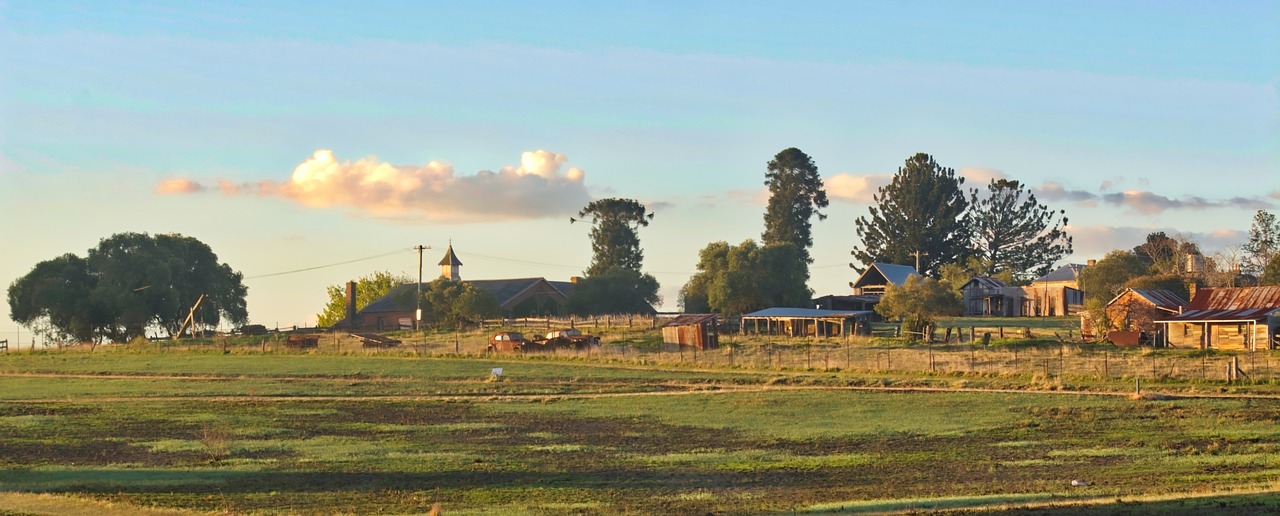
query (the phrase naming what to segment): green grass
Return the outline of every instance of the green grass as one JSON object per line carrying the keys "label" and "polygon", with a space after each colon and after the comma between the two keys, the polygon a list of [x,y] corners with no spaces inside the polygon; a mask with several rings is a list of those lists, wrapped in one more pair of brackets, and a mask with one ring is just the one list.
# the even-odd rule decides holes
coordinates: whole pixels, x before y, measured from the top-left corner
{"label": "green grass", "polygon": [[[422,358],[407,356],[298,354],[231,355],[168,351],[153,353],[42,353],[0,355],[0,419],[0,492],[85,497],[126,507],[155,507],[252,514],[367,513],[423,513],[439,502],[448,514],[647,514],[925,511],[1067,502],[1094,509],[1214,508],[1204,501],[1159,499],[1170,493],[1271,489],[1280,471],[1280,430],[1280,405],[1266,399],[1131,399],[1126,397],[974,392],[878,392],[845,389],[852,384],[1014,385],[1028,380],[1010,377],[713,370],[547,359]],[[1226,509],[1275,508],[1276,496],[1256,493],[1232,498]],[[491,367],[504,367],[504,381],[486,381]],[[1085,487],[1069,486],[1076,477],[1089,481]],[[1116,497],[1146,501],[1117,503]]]}

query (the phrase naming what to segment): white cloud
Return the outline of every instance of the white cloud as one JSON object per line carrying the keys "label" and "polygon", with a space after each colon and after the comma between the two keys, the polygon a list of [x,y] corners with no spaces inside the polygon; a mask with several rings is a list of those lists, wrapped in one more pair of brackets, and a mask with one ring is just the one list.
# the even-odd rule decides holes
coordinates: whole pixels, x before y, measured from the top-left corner
{"label": "white cloud", "polygon": [[1155,215],[1170,210],[1201,210],[1219,208],[1233,208],[1251,210],[1274,208],[1275,204],[1262,197],[1236,197],[1215,200],[1196,196],[1185,196],[1178,199],[1143,190],[1128,190],[1123,192],[1107,193],[1116,184],[1109,181],[1103,182],[1098,193],[1081,190],[1071,190],[1056,182],[1047,181],[1032,190],[1041,199],[1051,201],[1064,200],[1085,207],[1093,207],[1100,203],[1118,207],[1128,208],[1126,212],[1147,215]]}
{"label": "white cloud", "polygon": [[881,187],[888,185],[892,180],[893,174],[880,174],[858,175],[842,173],[828,177],[825,181],[825,189],[829,199],[854,203],[874,203],[873,197]]}
{"label": "white cloud", "polygon": [[[471,222],[541,218],[576,212],[590,200],[584,185],[585,171],[574,166],[560,172],[568,157],[544,150],[522,152],[519,166],[507,166],[496,172],[485,170],[469,176],[456,176],[452,165],[433,160],[421,166],[395,165],[370,157],[354,161],[340,161],[331,150],[320,149],[297,166],[288,180],[238,184],[224,180],[217,183],[216,189],[228,195],[249,194],[282,197],[314,208],[342,207],[356,212],[403,220],[420,219],[436,221]],[[180,179],[167,181],[157,186],[156,191],[163,194],[196,193],[211,189],[193,181]]]}

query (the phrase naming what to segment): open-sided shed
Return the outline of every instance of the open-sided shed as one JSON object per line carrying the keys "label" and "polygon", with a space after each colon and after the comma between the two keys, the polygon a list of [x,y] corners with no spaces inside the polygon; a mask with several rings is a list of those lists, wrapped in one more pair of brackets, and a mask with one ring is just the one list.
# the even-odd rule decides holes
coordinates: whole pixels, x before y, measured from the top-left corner
{"label": "open-sided shed", "polygon": [[662,325],[663,345],[689,346],[701,349],[713,349],[718,347],[718,316],[714,314],[682,314]]}
{"label": "open-sided shed", "polygon": [[867,324],[876,317],[875,312],[870,310],[854,311],[845,311],[799,308],[774,307],[746,314],[742,318],[742,330],[744,334],[749,333],[792,336],[797,337],[811,336],[824,337],[837,337],[855,333],[859,326]]}

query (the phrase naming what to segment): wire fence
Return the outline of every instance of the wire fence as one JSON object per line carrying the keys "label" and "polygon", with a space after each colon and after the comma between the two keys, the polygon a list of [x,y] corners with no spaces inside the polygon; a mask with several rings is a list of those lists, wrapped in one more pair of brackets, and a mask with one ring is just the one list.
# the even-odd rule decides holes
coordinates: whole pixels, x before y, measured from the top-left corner
{"label": "wire fence", "polygon": [[[527,318],[486,321],[480,331],[445,333],[402,332],[390,334],[401,342],[392,346],[375,344],[354,335],[338,332],[317,335],[310,347],[291,346],[287,333],[270,334],[249,345],[224,337],[211,339],[152,342],[143,345],[159,350],[218,350],[224,352],[300,353],[377,353],[418,356],[453,356],[512,359],[542,357],[697,368],[792,371],[849,371],[895,373],[966,374],[1112,379],[1131,378],[1192,379],[1210,381],[1280,381],[1280,361],[1268,350],[1230,352],[1117,347],[1081,343],[1059,327],[1008,329],[1004,338],[983,339],[984,331],[970,327],[958,327],[944,343],[943,331],[935,332],[936,343],[903,346],[898,339],[887,345],[883,338],[847,336],[824,338],[721,334],[718,348],[707,349],[662,344],[656,330],[664,319],[652,316],[604,316],[596,318],[572,319]],[[603,336],[601,345],[582,348],[543,348],[534,344],[519,352],[489,353],[488,338],[495,331],[524,331],[531,340],[540,332],[570,327]],[[1061,340],[1057,344],[1047,343],[1046,334]],[[984,340],[997,344],[983,345]]]}

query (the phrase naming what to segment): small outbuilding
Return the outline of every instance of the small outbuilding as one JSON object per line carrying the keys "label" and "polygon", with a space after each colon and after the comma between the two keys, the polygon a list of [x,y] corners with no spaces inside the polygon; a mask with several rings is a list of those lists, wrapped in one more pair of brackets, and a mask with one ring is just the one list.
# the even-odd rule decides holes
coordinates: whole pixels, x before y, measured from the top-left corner
{"label": "small outbuilding", "polygon": [[718,348],[718,316],[714,314],[682,314],[667,322],[661,327],[664,346],[692,347],[705,350]]}

